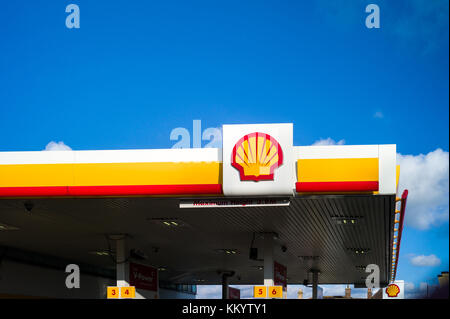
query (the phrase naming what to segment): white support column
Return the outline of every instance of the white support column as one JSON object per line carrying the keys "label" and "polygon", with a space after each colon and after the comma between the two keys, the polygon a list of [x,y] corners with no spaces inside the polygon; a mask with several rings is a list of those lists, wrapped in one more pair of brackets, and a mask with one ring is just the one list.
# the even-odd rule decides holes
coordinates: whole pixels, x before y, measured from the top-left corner
{"label": "white support column", "polygon": [[118,287],[124,287],[129,286],[129,262],[127,261],[128,257],[127,245],[126,240],[126,235],[122,235],[118,236],[111,236],[110,238],[116,240],[116,278]]}
{"label": "white support column", "polygon": [[273,286],[274,284],[274,268],[273,270],[274,264],[273,252],[274,250],[274,241],[273,234],[267,233],[268,234],[264,234],[264,285],[267,286]]}

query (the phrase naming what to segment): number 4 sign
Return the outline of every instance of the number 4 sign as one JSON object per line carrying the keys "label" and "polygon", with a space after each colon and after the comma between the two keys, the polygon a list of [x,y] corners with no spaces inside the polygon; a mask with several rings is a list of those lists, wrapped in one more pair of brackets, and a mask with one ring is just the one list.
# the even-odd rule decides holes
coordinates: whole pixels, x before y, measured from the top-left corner
{"label": "number 4 sign", "polygon": [[135,287],[131,286],[129,287],[122,287],[121,290],[121,298],[127,299],[128,298],[134,298],[135,296]]}

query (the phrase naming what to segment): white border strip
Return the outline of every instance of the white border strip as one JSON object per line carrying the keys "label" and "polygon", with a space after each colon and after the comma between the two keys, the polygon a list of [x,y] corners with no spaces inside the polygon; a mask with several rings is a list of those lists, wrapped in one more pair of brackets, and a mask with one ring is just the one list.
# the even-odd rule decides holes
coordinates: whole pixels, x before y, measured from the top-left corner
{"label": "white border strip", "polygon": [[192,200],[180,200],[179,208],[218,208],[241,207],[261,207],[284,206],[290,206],[290,199],[279,199],[263,198],[261,199],[214,199],[210,200],[206,199]]}
{"label": "white border strip", "polygon": [[222,150],[217,148],[197,148],[195,149],[162,149],[140,150],[106,150],[84,151],[49,151],[27,152],[0,152],[0,165],[37,164],[64,164],[87,163],[134,163],[157,162],[222,162]]}
{"label": "white border strip", "polygon": [[379,145],[322,145],[320,146],[300,146],[294,147],[294,149],[297,159],[329,159],[352,158],[379,158]]}
{"label": "white border strip", "polygon": [[69,164],[74,163],[75,159],[74,152],[72,151],[38,151],[36,152],[0,152],[0,165],[35,164]]}
{"label": "white border strip", "polygon": [[396,145],[390,144],[392,145],[379,145],[379,194],[396,194],[396,187],[397,189],[396,180]]}

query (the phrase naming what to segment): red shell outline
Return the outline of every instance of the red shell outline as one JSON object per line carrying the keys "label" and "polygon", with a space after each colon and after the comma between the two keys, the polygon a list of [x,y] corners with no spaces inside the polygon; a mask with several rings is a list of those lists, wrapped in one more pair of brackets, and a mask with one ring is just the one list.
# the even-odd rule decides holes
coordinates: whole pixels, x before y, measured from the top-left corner
{"label": "red shell outline", "polygon": [[[386,294],[389,296],[387,297],[397,297],[400,292],[400,289],[398,285],[394,284],[391,284],[387,286],[385,292],[386,290]],[[390,295],[388,292],[388,288],[390,287],[393,286],[397,287],[397,293],[394,295]]]}
{"label": "red shell outline", "polygon": [[[268,134],[260,132],[254,132],[244,136],[236,142],[233,148],[232,155],[232,161],[231,165],[239,171],[241,181],[253,181],[257,182],[263,180],[274,180],[274,170],[283,164],[283,152],[281,147],[277,140]],[[260,135],[270,139],[271,143],[277,148],[279,159],[277,165],[273,165],[270,169],[270,175],[261,175],[257,176],[253,175],[245,175],[243,167],[240,164],[236,163],[236,151],[237,153],[236,147],[251,137],[256,137],[257,139]],[[256,147],[258,147],[258,143],[256,143]]]}

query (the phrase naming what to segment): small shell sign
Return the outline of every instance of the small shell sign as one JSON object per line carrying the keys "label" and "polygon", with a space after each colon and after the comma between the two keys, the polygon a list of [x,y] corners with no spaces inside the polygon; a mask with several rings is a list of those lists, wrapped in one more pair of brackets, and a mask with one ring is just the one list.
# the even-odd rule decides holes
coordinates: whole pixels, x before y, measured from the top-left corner
{"label": "small shell sign", "polygon": [[386,287],[383,290],[383,299],[389,299],[393,300],[400,299],[404,299],[404,281],[402,280],[396,280],[395,282],[391,283]]}
{"label": "small shell sign", "polygon": [[389,297],[397,297],[400,292],[400,288],[395,284],[389,284],[386,289],[386,293],[388,296]]}

